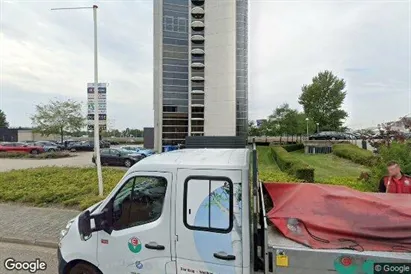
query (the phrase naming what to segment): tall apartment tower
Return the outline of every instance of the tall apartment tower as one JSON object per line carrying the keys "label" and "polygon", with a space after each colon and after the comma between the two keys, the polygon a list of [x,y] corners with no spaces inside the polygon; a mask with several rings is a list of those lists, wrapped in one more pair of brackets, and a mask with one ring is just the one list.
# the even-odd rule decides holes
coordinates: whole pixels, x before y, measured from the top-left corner
{"label": "tall apartment tower", "polygon": [[154,122],[155,150],[161,150],[162,146],[183,143],[187,135],[196,136],[242,136],[246,139],[248,123],[248,0],[154,0]]}

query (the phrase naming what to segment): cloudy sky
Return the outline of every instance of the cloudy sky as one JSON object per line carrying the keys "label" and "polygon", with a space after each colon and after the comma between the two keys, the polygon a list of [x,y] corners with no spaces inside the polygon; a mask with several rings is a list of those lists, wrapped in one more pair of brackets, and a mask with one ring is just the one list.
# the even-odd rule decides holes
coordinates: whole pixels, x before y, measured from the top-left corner
{"label": "cloudy sky", "polygon": [[[321,70],[331,70],[346,80],[348,94],[344,107],[351,115],[345,124],[355,128],[375,125],[380,122],[392,120],[411,113],[410,80],[411,2],[407,0],[401,1],[303,1],[250,0],[249,99],[249,119],[265,118],[277,106],[285,102],[296,108],[300,108],[297,99],[303,84],[308,84],[313,76]],[[153,125],[152,58],[153,50],[152,0],[122,1],[34,1],[0,0],[1,48],[1,72],[0,109],[4,110],[12,126],[30,126],[29,116],[33,113],[36,105],[54,98],[65,99],[71,98],[86,103],[86,83],[93,80],[93,35],[91,10],[81,10],[52,12],[49,8],[79,6],[99,4],[99,76],[101,82],[109,82],[108,115],[112,126],[117,128],[134,127],[140,128]]]}

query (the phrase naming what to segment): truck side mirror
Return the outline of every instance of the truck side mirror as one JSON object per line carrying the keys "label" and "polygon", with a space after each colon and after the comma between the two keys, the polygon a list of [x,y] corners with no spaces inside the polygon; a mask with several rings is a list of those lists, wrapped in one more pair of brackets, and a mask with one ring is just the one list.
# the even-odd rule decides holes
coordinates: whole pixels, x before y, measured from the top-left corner
{"label": "truck side mirror", "polygon": [[88,210],[80,214],[78,220],[78,228],[80,235],[81,240],[86,241],[91,237],[92,233],[91,225],[90,220],[91,220],[90,215],[90,211]]}
{"label": "truck side mirror", "polygon": [[113,201],[111,200],[107,205],[101,212],[97,214],[93,214],[93,216],[91,216],[92,220],[93,218],[95,223],[95,227],[94,231],[100,231],[102,230],[109,234],[111,234],[113,230],[112,226],[113,224],[113,220],[112,216],[113,212]]}

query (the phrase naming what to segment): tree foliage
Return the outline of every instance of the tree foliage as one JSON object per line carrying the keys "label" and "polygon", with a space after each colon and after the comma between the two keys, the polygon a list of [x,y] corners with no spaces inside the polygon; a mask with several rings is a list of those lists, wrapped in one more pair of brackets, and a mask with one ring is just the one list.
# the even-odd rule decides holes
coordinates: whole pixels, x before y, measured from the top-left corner
{"label": "tree foliage", "polygon": [[72,132],[76,132],[81,130],[85,125],[85,118],[82,113],[81,108],[81,104],[75,101],[70,100],[64,101],[52,100],[47,104],[43,105],[43,104],[36,106],[36,113],[31,117],[32,123],[36,131],[46,136],[53,134],[59,134],[61,137],[61,141],[63,141],[65,133]]}
{"label": "tree foliage", "polygon": [[7,127],[5,128],[9,127],[9,123],[7,122],[5,113],[0,109],[0,127]]}
{"label": "tree foliage", "polygon": [[[298,135],[306,133],[306,117],[304,113],[302,113],[295,109],[291,109],[287,103],[285,103],[274,109],[273,113],[269,116],[267,120],[263,121],[259,127],[255,125],[254,121],[249,121],[249,136],[269,136],[292,135]],[[313,127],[310,123],[309,131],[312,132]]]}
{"label": "tree foliage", "polygon": [[305,114],[315,123],[319,123],[322,130],[340,130],[344,120],[348,117],[348,113],[341,108],[347,93],[345,90],[346,84],[344,80],[340,79],[331,72],[326,70],[326,71],[318,73],[318,75],[313,78],[311,84],[303,86],[301,95],[299,97],[299,103],[303,106]]}
{"label": "tree foliage", "polygon": [[305,120],[306,116],[302,113],[295,109],[291,109],[288,103],[284,103],[273,111],[273,114],[269,116],[269,121],[273,123],[277,131],[281,135],[285,134],[292,135],[303,134],[306,130],[306,122]]}

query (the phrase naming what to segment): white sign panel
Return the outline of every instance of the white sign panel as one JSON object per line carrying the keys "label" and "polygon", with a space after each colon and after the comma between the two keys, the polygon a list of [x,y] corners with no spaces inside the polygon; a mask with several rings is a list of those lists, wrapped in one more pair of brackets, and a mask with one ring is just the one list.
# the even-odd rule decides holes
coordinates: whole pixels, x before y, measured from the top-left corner
{"label": "white sign panel", "polygon": [[[107,121],[107,105],[106,101],[107,97],[107,84],[105,83],[99,83],[98,86],[98,103],[99,125],[101,126],[105,126],[101,128],[105,128]],[[94,83],[88,83],[87,86],[87,105],[88,103],[87,110],[88,108],[87,115],[88,113],[87,120],[87,124],[90,125],[89,128],[90,130],[90,126],[94,124],[94,119],[93,121],[95,110],[95,102]]]}

